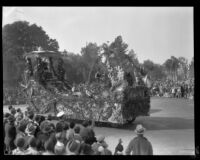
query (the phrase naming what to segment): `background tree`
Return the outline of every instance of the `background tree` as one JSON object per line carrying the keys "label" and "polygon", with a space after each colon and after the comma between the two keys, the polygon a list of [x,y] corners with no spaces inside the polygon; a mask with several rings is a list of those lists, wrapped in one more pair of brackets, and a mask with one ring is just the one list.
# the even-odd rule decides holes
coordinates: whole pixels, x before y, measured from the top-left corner
{"label": "background tree", "polygon": [[179,66],[179,61],[176,57],[172,56],[171,55],[172,62],[172,66],[173,76],[173,80],[177,80],[177,73]]}
{"label": "background tree", "polygon": [[182,80],[186,79],[188,77],[188,73],[189,69],[188,71],[189,67],[188,60],[187,59],[183,57],[179,57],[178,59],[179,63],[179,76],[180,78],[178,79]]}
{"label": "background tree", "polygon": [[189,78],[194,78],[194,58],[193,56],[192,60],[189,65]]}
{"label": "background tree", "polygon": [[144,68],[146,73],[148,73],[148,75],[152,78],[150,79],[154,81],[159,79],[160,80],[165,79],[166,77],[165,73],[164,72],[164,67],[162,65],[156,64],[152,61],[150,60],[145,60],[142,65]]}
{"label": "background tree", "polygon": [[177,78],[177,71],[179,67],[179,62],[177,58],[173,56],[171,56],[171,58],[166,60],[163,65],[165,68],[166,73],[168,74],[168,78],[173,79],[171,80],[176,80]]}
{"label": "background tree", "polygon": [[166,73],[168,76],[166,77],[172,79],[172,60],[171,59],[167,59],[164,63],[163,65],[165,68]]}
{"label": "background tree", "polygon": [[[82,60],[85,65],[86,66],[83,66],[85,70],[84,75],[85,78],[84,79],[85,83],[87,81],[89,83],[91,79],[92,72],[94,76],[94,72],[96,72],[97,68],[95,67],[96,61],[97,63],[98,56],[100,49],[100,47],[95,43],[90,43],[85,46],[87,47],[83,47],[81,50]],[[93,76],[92,76],[93,79],[95,77]]]}
{"label": "background tree", "polygon": [[21,74],[23,71],[24,65],[23,54],[37,49],[39,47],[43,48],[45,50],[49,50],[58,51],[59,47],[58,43],[55,39],[51,39],[46,33],[43,29],[35,24],[29,24],[29,22],[25,21],[18,21],[11,24],[8,24],[4,26],[2,31],[3,47],[3,58],[4,80],[4,84],[8,81],[9,85],[13,84],[17,84],[17,81],[21,80]]}

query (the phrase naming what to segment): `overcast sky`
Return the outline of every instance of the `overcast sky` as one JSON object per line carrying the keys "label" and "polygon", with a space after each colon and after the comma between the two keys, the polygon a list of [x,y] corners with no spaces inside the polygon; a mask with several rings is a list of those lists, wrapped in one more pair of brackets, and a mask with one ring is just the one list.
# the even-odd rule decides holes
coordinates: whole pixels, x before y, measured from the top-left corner
{"label": "overcast sky", "polygon": [[65,50],[76,53],[80,53],[81,48],[85,46],[87,42],[95,42],[99,45],[108,41],[112,42],[119,35],[121,35],[123,39],[129,46],[128,50],[134,49],[140,62],[148,59],[161,64],[172,55],[178,57],[182,56],[186,58],[190,61],[194,54],[193,51],[193,7],[3,7],[3,25],[18,20],[25,20],[31,23],[35,23],[43,28],[50,37],[54,38],[58,41],[61,51]]}

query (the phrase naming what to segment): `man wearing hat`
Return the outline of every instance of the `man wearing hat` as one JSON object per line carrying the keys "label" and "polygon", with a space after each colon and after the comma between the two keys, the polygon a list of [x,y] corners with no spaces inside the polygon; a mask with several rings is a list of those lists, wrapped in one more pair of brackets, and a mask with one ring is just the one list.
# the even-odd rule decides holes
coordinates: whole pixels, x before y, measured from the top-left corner
{"label": "man wearing hat", "polygon": [[6,151],[7,149],[8,154],[10,154],[12,150],[16,148],[15,143],[14,145],[14,141],[16,136],[16,129],[14,124],[15,120],[14,116],[12,115],[11,114],[8,118],[8,121],[5,125],[5,137],[4,142],[6,146]]}
{"label": "man wearing hat", "polygon": [[153,151],[151,143],[149,142],[147,138],[143,136],[145,129],[141,124],[138,124],[136,127],[135,131],[137,135],[137,137],[136,137],[130,141],[130,142],[125,152],[126,152],[126,155],[131,155],[129,154],[136,155],[153,155]]}
{"label": "man wearing hat", "polygon": [[65,114],[64,111],[60,111],[57,115],[57,117],[59,120],[63,120]]}

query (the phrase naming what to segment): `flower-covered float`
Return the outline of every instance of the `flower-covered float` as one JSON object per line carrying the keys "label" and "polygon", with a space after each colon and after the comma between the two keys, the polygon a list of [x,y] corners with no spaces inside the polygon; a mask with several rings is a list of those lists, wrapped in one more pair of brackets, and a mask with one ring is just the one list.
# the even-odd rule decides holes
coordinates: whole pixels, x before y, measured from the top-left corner
{"label": "flower-covered float", "polygon": [[67,118],[80,120],[91,119],[95,120],[97,122],[108,122],[116,124],[124,124],[128,122],[133,122],[137,116],[145,115],[149,115],[150,105],[150,98],[148,86],[148,81],[147,77],[141,75],[139,71],[129,59],[126,64],[122,66],[115,62],[114,58],[115,54],[107,54],[101,53],[95,63],[100,67],[99,71],[95,74],[96,81],[91,83],[81,84],[74,86],[69,85],[65,78],[65,71],[62,65],[63,63],[62,56],[60,53],[51,51],[33,51],[24,55],[27,66],[24,72],[23,79],[23,84],[21,82],[22,90],[30,107],[36,112],[42,114],[48,113],[52,111],[56,114],[61,111],[65,112]]}

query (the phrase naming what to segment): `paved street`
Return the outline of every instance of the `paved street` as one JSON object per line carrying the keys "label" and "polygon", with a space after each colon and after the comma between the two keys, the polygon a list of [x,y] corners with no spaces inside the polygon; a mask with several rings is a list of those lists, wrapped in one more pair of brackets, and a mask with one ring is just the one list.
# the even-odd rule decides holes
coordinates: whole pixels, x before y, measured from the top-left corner
{"label": "paved street", "polygon": [[106,136],[106,140],[110,146],[109,148],[114,152],[114,148],[117,144],[119,138],[122,138],[124,147],[125,148],[127,147],[128,143],[132,138],[136,136],[134,131],[136,124],[143,124],[146,129],[147,129],[145,135],[151,142],[153,146],[154,154],[157,155],[194,155],[194,102],[190,100],[181,99],[177,99],[159,98],[151,98],[151,113],[150,117],[138,117],[133,125],[132,125],[126,129],[100,128],[95,128],[96,134],[102,134]]}
{"label": "paved street", "polygon": [[[106,140],[109,145],[109,149],[111,149],[113,153],[115,148],[117,144],[119,138],[122,138],[125,150],[128,144],[128,142],[137,135],[134,132],[136,124],[143,124],[146,129],[145,136],[152,142],[153,150],[155,155],[194,155],[194,102],[190,100],[181,99],[177,99],[161,98],[155,97],[151,99],[151,113],[150,117],[138,117],[132,125],[124,127],[124,129],[109,128],[101,127],[96,127],[95,131],[97,135],[106,135]],[[8,107],[4,107],[4,111],[6,111]],[[23,109],[26,107],[22,107],[22,111]]]}

